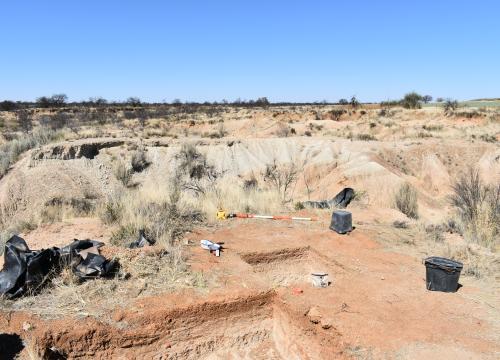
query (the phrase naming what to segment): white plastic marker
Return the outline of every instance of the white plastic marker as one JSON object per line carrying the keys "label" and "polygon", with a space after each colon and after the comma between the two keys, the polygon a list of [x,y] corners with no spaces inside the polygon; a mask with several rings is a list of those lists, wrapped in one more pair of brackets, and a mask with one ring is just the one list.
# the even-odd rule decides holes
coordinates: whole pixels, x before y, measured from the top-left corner
{"label": "white plastic marker", "polygon": [[261,219],[282,220],[288,220],[307,221],[315,221],[316,219],[317,218],[305,217],[297,217],[269,215],[244,214],[237,213],[239,214],[234,214],[234,217],[239,218],[257,218]]}
{"label": "white plastic marker", "polygon": [[221,245],[220,245],[209,240],[205,240],[205,239],[200,241],[200,244],[203,249],[216,252],[215,253],[215,256],[220,256]]}

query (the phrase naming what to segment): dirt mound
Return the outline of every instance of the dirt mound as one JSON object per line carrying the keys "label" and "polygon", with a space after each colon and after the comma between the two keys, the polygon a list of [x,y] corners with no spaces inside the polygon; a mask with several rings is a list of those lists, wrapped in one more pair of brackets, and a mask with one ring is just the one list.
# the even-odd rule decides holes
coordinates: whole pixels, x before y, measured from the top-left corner
{"label": "dirt mound", "polygon": [[[367,203],[373,206],[392,207],[394,193],[405,180],[415,185],[424,198],[445,197],[449,192],[450,178],[465,168],[464,164],[478,164],[491,182],[500,177],[499,152],[486,144],[468,147],[466,154],[460,154],[461,146],[449,142],[440,144],[441,153],[434,140],[425,144],[409,143],[401,147],[391,143],[373,143],[368,150],[364,142],[322,140],[307,138],[273,138],[234,141],[206,140],[197,142],[197,147],[228,181],[242,183],[242,179],[253,176],[260,177],[267,165],[274,162],[287,166],[294,166],[298,174],[296,184],[293,188],[293,198],[299,200],[314,200],[330,198],[344,187],[351,187],[368,197]],[[55,199],[66,201],[73,199],[99,199],[112,192],[119,182],[113,175],[113,160],[120,157],[124,141],[104,138],[78,141],[47,146],[19,162],[9,174],[0,180],[0,198],[5,217],[29,218],[28,208],[40,209]],[[146,144],[148,160],[151,164],[147,170],[133,176],[137,184],[148,182],[162,182],[167,174],[175,173],[176,157],[182,143],[178,141],[167,146],[157,146],[152,142]],[[431,200],[422,202],[422,216],[433,213],[426,208],[434,207],[434,213],[443,207]],[[107,152],[99,151],[107,147]]]}
{"label": "dirt mound", "polygon": [[51,159],[33,160],[28,156],[21,160],[5,177],[0,180],[0,216],[11,221],[38,221],[32,216],[42,213],[44,208],[59,204],[69,204],[75,207],[77,211],[85,211],[96,204],[98,200],[111,193],[119,181],[113,176],[111,165],[106,161],[106,157],[102,158],[98,155],[92,160],[84,157],[65,160]]}
{"label": "dirt mound", "polygon": [[120,140],[102,138],[104,139],[86,139],[58,144],[52,144],[44,146],[43,148],[32,153],[32,159],[36,160],[49,159],[53,159],[66,160],[82,158],[93,159],[98,155],[101,149],[115,147],[123,145],[126,141]]}
{"label": "dirt mound", "polygon": [[422,187],[428,188],[428,191],[436,195],[440,195],[448,193],[450,190],[449,188],[451,184],[449,175],[444,165],[435,154],[429,154],[423,157],[422,164],[422,168],[420,178],[424,183]]}

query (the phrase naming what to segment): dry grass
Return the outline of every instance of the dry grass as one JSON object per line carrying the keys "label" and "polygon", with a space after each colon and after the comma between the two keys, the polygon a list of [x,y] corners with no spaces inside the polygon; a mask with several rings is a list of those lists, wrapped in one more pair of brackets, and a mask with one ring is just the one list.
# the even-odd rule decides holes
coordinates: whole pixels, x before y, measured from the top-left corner
{"label": "dry grass", "polygon": [[140,229],[144,229],[148,237],[165,247],[170,246],[195,224],[201,222],[203,218],[199,210],[190,206],[180,198],[180,190],[173,180],[170,186],[166,184],[157,184],[150,182],[136,189],[123,189],[110,196],[100,209],[100,218],[104,223],[117,225],[118,229],[113,235],[111,241],[114,245],[127,246],[131,241],[136,239]]}
{"label": "dry grass", "polygon": [[494,185],[486,185],[480,177],[478,171],[471,168],[465,173],[460,176],[453,186],[453,193],[451,196],[451,203],[455,207],[461,230],[462,233],[466,240],[480,244],[484,246],[492,248],[500,243],[500,184]]}
{"label": "dry grass", "polygon": [[230,212],[259,213],[262,214],[271,214],[283,211],[282,199],[280,193],[274,189],[262,189],[257,186],[245,187],[244,183],[240,185],[236,184],[233,179],[225,178],[218,181],[213,187],[211,191],[198,198],[193,198],[189,200],[198,204],[208,220],[215,221],[215,215],[218,209],[224,209]]}
{"label": "dry grass", "polygon": [[403,213],[410,218],[417,219],[418,217],[418,212],[417,193],[415,189],[408,183],[401,184],[401,186],[395,196],[395,202],[396,208],[400,210]]}
{"label": "dry grass", "polygon": [[6,173],[12,164],[16,162],[21,154],[26,151],[33,148],[61,138],[62,134],[49,129],[47,128],[39,127],[35,129],[29,134],[23,134],[18,136],[12,140],[0,146],[0,178]]}
{"label": "dry grass", "polygon": [[157,249],[152,251],[121,249],[116,255],[120,263],[120,271],[115,278],[89,280],[80,284],[69,269],[65,269],[61,275],[53,278],[50,284],[39,294],[35,296],[26,296],[13,301],[3,300],[0,304],[0,309],[8,311],[17,310],[27,310],[44,318],[52,319],[68,316],[82,317],[91,316],[98,317],[102,320],[111,322],[111,313],[119,307],[125,308],[140,298],[181,289],[202,289],[206,287],[209,280],[199,273],[189,271],[186,265],[179,247],[172,247],[166,251]]}

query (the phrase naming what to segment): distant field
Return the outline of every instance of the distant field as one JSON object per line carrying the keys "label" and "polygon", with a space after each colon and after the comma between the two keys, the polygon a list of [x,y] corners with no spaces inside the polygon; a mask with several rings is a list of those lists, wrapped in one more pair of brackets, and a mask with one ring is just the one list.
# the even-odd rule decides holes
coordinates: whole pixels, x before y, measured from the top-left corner
{"label": "distant field", "polygon": [[459,103],[463,106],[472,107],[500,107],[500,98],[499,100],[495,100],[481,101],[482,100],[476,101],[467,101]]}
{"label": "distant field", "polygon": [[[463,107],[479,108],[484,107],[500,107],[500,100],[474,100],[470,101],[465,101],[458,103]],[[427,107],[438,107],[443,105],[443,103],[428,103],[430,104],[425,104],[422,106]]]}

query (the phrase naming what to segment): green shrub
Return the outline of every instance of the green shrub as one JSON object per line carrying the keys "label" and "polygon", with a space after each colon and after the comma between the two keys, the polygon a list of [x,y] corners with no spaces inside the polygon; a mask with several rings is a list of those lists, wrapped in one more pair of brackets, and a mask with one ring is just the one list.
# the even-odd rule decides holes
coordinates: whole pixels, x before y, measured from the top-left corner
{"label": "green shrub", "polygon": [[423,101],[423,97],[419,94],[415,92],[411,92],[411,93],[406,94],[402,100],[401,103],[404,108],[411,109],[417,109],[421,108],[421,101]]}

